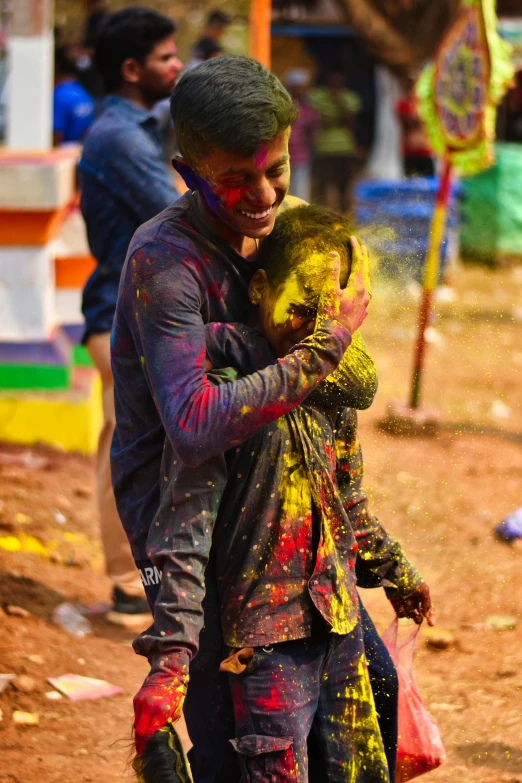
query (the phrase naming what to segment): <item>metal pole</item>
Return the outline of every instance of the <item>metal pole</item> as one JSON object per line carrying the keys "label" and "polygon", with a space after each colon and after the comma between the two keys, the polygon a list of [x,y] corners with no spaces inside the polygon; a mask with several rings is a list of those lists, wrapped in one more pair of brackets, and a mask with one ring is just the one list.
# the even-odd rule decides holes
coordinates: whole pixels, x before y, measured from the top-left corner
{"label": "metal pole", "polygon": [[437,287],[441,247],[444,235],[450,191],[451,175],[451,164],[448,155],[443,160],[443,171],[439,183],[430,229],[430,237],[423,278],[423,290],[418,322],[417,339],[414,354],[413,372],[410,402],[410,409],[417,409],[419,404],[421,381],[426,349],[425,333],[428,326],[432,309],[434,292]]}

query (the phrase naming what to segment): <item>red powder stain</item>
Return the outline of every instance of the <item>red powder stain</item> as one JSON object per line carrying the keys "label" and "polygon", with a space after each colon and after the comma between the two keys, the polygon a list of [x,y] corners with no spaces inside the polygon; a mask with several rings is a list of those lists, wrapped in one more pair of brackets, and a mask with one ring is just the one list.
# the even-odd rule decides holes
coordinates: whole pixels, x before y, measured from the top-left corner
{"label": "red powder stain", "polygon": [[273,553],[276,560],[281,566],[286,565],[291,561],[300,560],[305,563],[310,544],[311,524],[311,517],[309,514],[298,527],[285,535],[280,530],[278,537],[276,546]]}
{"label": "red powder stain", "polygon": [[282,696],[281,692],[274,688],[270,688],[270,695],[266,697],[261,697],[256,700],[256,704],[260,709],[268,712],[273,711],[278,711],[282,709],[284,705],[284,702],[281,697]]}
{"label": "red powder stain", "polygon": [[219,288],[216,282],[213,280],[207,288],[207,294],[210,301],[218,302],[219,303],[223,301],[223,297],[222,296]]}
{"label": "red powder stain", "polygon": [[146,292],[145,290],[143,293],[143,298],[146,303],[150,303],[151,299],[150,298]]}

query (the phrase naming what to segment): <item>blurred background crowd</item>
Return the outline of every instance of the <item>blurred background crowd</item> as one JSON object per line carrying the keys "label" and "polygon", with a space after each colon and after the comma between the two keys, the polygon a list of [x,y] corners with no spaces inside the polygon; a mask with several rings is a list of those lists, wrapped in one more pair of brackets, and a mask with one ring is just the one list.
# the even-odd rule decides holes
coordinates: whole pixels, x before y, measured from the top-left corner
{"label": "blurred background crowd", "polygon": [[[419,175],[428,177],[434,173],[432,154],[416,110],[414,87],[421,57],[432,54],[440,38],[440,29],[445,20],[444,5],[450,14],[452,2],[441,3],[431,26],[425,18],[422,27],[411,28],[418,36],[415,67],[408,68],[402,60],[392,33],[383,43],[382,51],[376,50],[375,42],[348,25],[344,5],[327,0],[278,0],[273,4],[271,37],[272,67],[300,106],[300,117],[294,128],[291,141],[292,178],[291,193],[346,212],[350,207],[354,181],[363,173],[382,178]],[[93,60],[97,36],[109,12],[130,4],[115,0],[57,0],[55,10],[55,33],[54,145],[81,141],[102,106],[104,86]],[[249,4],[243,0],[230,0],[219,7],[204,2],[187,4],[165,0],[151,0],[148,5],[175,17],[178,24],[176,43],[185,69],[225,52],[247,52]],[[522,12],[507,0],[499,31],[518,46],[517,79],[505,97],[498,114],[497,141],[522,142]],[[9,87],[6,57],[11,0],[0,0],[0,140],[5,136],[5,117]],[[167,158],[176,150],[166,105],[157,109],[164,122]],[[385,4],[397,28],[409,3],[398,0]]]}

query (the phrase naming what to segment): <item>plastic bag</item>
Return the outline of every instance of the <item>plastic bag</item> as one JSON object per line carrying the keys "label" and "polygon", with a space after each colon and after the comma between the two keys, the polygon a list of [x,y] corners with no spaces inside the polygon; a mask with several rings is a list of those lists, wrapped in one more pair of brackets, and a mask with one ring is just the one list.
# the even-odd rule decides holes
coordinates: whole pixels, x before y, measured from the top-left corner
{"label": "plastic bag", "polygon": [[399,683],[398,716],[398,738],[396,783],[403,783],[432,770],[440,766],[445,759],[445,753],[437,723],[424,707],[414,674],[412,661],[414,644],[420,628],[416,627],[406,639],[400,641],[398,637],[398,621],[396,617],[393,622],[382,636],[382,640],[387,648],[397,670]]}

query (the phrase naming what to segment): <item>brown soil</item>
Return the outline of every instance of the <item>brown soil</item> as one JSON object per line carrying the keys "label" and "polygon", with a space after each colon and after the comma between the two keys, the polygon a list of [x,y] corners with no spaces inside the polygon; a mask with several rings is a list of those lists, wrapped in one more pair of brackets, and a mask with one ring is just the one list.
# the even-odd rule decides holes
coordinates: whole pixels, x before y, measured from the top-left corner
{"label": "brown soil", "polygon": [[[416,673],[425,703],[439,722],[448,757],[445,765],[429,776],[433,783],[522,783],[522,740],[521,549],[496,542],[492,530],[497,521],[522,504],[522,322],[522,269],[494,273],[465,269],[456,279],[457,301],[438,306],[435,341],[429,348],[422,398],[440,409],[443,423],[437,436],[409,438],[386,435],[376,426],[391,399],[405,400],[409,381],[416,302],[410,293],[400,295],[378,286],[364,333],[380,368],[381,386],[375,405],[359,417],[368,480],[374,507],[389,529],[398,535],[432,587],[439,628],[455,634],[455,647],[437,652],[427,647],[423,636],[417,641]],[[0,672],[26,673],[36,681],[35,691],[25,694],[8,687],[0,696],[3,718],[0,724],[0,783],[43,783],[133,779],[128,767],[132,698],[146,672],[146,663],[130,650],[131,633],[94,617],[92,636],[75,640],[52,622],[53,607],[65,600],[86,604],[108,600],[109,584],[103,573],[94,507],[93,460],[40,448],[31,451],[48,459],[48,466],[28,467],[1,456],[25,454],[25,449],[5,445],[0,448],[0,542],[19,540],[27,550],[40,545],[40,554],[0,549],[0,606],[17,605],[31,612],[30,617],[0,616]],[[48,701],[46,678],[70,672],[106,679],[124,688],[124,695],[93,702]],[[380,629],[385,629],[393,615],[381,591],[364,591],[364,599]],[[511,615],[517,622],[516,630],[492,630],[485,624],[488,615]],[[15,708],[40,714],[38,727],[15,726],[11,716]],[[28,659],[40,655],[44,663]]]}

